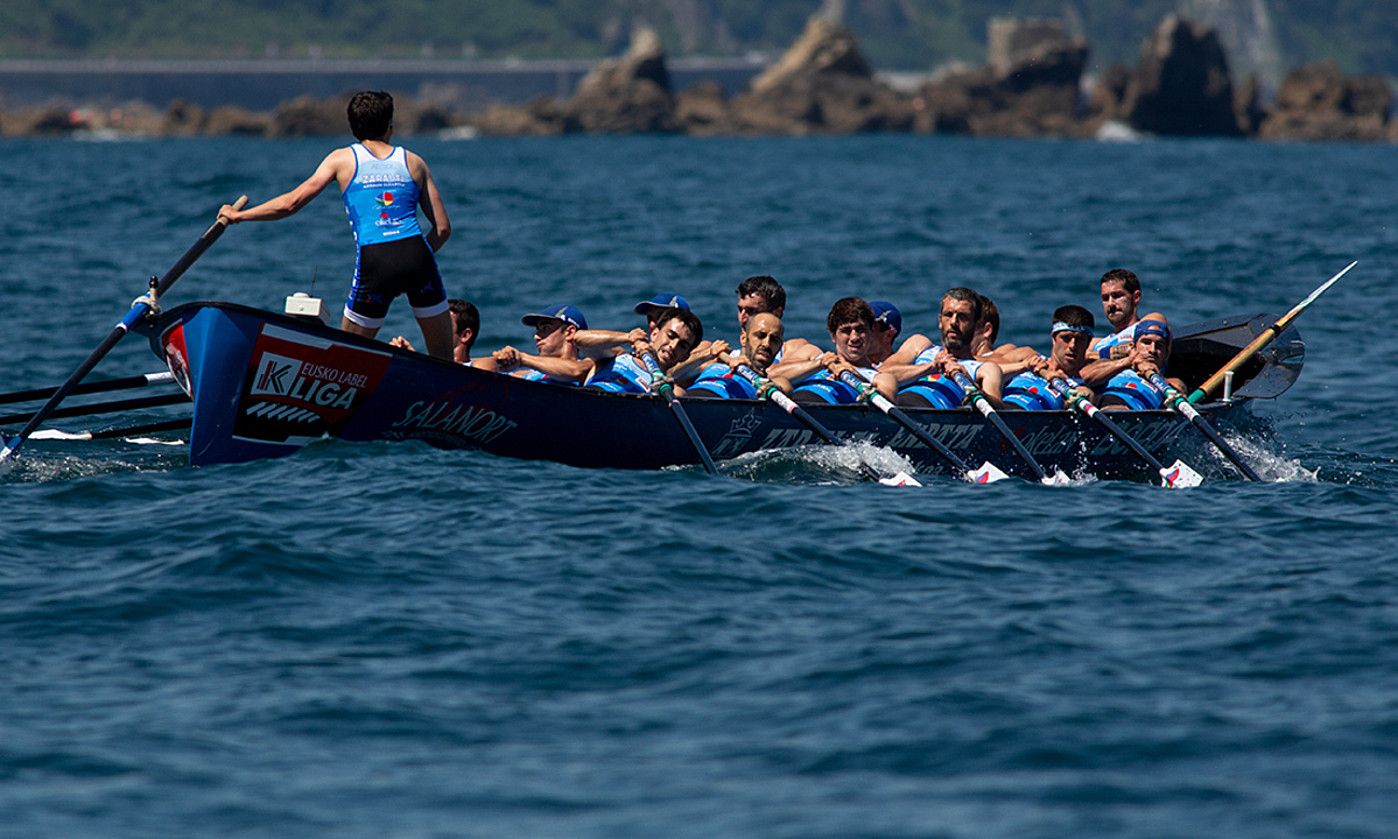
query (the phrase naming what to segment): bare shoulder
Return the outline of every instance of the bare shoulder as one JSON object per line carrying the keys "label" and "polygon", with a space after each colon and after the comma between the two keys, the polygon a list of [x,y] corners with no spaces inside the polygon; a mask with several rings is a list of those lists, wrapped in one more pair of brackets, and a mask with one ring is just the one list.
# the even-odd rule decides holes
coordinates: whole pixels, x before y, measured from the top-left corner
{"label": "bare shoulder", "polygon": [[410,173],[415,177],[424,176],[429,175],[429,168],[424,158],[411,150],[404,148],[405,153],[406,163]]}

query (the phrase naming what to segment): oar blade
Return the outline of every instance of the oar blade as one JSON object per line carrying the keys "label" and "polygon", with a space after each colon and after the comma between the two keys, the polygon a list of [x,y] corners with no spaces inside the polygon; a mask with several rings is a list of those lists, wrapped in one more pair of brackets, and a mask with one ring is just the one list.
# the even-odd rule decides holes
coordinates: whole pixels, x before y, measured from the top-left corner
{"label": "oar blade", "polygon": [[1202,475],[1178,458],[1173,464],[1165,469],[1161,474],[1163,487],[1176,489],[1189,488],[1200,486],[1204,481]]}
{"label": "oar blade", "polygon": [[980,467],[967,473],[967,480],[973,483],[982,484],[987,484],[1007,478],[1009,476],[991,462],[985,461]]}
{"label": "oar blade", "polygon": [[900,471],[892,476],[880,478],[878,482],[886,486],[903,487],[920,487],[923,485],[911,475],[905,472]]}
{"label": "oar blade", "polygon": [[1060,469],[1056,468],[1052,475],[1046,475],[1040,482],[1047,486],[1066,486],[1072,484],[1072,478]]}

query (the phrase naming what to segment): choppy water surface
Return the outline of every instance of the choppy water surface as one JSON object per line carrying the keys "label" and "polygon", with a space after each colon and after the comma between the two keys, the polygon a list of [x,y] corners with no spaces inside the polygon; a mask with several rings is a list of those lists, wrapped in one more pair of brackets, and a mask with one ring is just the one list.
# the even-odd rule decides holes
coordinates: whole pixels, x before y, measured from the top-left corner
{"label": "choppy water surface", "polygon": [[[1398,341],[1382,318],[1394,303],[1396,162],[1391,147],[1164,142],[1125,145],[900,138],[724,140],[615,139],[418,143],[443,187],[457,232],[440,257],[449,288],[482,306],[485,347],[529,340],[518,314],[547,302],[575,301],[596,325],[630,326],[630,304],[658,290],[681,291],[718,335],[733,332],[732,289],[748,273],[773,273],[788,285],[790,331],[817,337],[830,302],[850,292],[899,302],[909,326],[930,327],[935,298],[947,285],[973,285],[1001,303],[1007,340],[1038,343],[1054,306],[1095,302],[1096,276],[1119,263],[1143,275],[1148,303],[1179,321],[1288,308],[1352,258],[1361,264],[1302,318],[1307,367],[1294,389],[1260,414],[1270,432],[1234,436],[1271,483],[1216,482],[1185,492],[1087,478],[1065,489],[1008,481],[981,488],[934,478],[920,491],[861,484],[844,454],[815,449],[743,459],[716,480],[695,471],[588,471],[412,445],[318,445],[287,461],[189,469],[178,446],[36,441],[0,487],[7,521],[0,549],[0,833],[19,835],[846,835],[1387,836],[1398,821],[1398,683],[1394,524]],[[140,293],[239,192],[261,199],[294,185],[327,151],[320,141],[200,141],[0,143],[8,233],[0,242],[7,390],[59,382]],[[291,221],[233,228],[176,287],[171,300],[216,298],[269,306],[310,285],[338,306],[353,259],[341,208],[328,194]],[[130,339],[99,371],[115,376],[158,369],[146,346]],[[387,331],[415,328],[401,304]]]}

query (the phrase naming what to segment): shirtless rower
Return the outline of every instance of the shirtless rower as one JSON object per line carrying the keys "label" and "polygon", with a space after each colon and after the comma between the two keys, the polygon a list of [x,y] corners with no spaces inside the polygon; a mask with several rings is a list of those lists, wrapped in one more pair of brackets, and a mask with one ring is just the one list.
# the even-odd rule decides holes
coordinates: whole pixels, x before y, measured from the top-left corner
{"label": "shirtless rower", "polygon": [[975,358],[975,347],[983,316],[981,295],[968,288],[958,287],[949,290],[941,297],[938,324],[942,344],[937,346],[921,333],[910,336],[897,353],[882,365],[880,374],[874,380],[879,392],[901,405],[950,409],[961,406],[967,394],[952,378],[952,372],[961,371],[976,384],[994,407],[1000,407],[1002,372],[998,364]]}
{"label": "shirtless rower", "polygon": [[1179,379],[1169,377],[1166,371],[1171,350],[1172,334],[1167,322],[1161,319],[1147,318],[1138,322],[1133,332],[1132,352],[1129,357],[1130,367],[1114,375],[1101,391],[1100,405],[1106,410],[1151,410],[1164,408],[1166,394],[1149,382],[1149,376],[1158,373],[1165,376],[1166,382],[1177,391],[1186,392],[1185,384]]}
{"label": "shirtless rower", "polygon": [[1079,374],[1088,360],[1088,348],[1093,336],[1094,317],[1086,308],[1076,305],[1066,305],[1054,310],[1050,332],[1052,345],[1048,359],[1036,354],[1028,369],[1009,379],[1004,385],[1003,400],[1007,409],[1039,410],[1057,410],[1065,408],[1065,401],[1049,384],[1053,378],[1062,378],[1082,396],[1092,401],[1094,393],[1085,386]]}
{"label": "shirtless rower", "polygon": [[[448,311],[451,319],[453,336],[453,361],[458,364],[491,371],[496,370],[496,363],[492,357],[471,359],[471,350],[479,333],[480,318],[478,308],[469,301],[457,298],[448,299]],[[412,351],[417,351],[406,337],[400,335],[389,341],[390,345]]]}
{"label": "shirtless rower", "polygon": [[799,402],[838,404],[853,404],[859,400],[860,392],[839,379],[841,372],[852,371],[864,379],[871,379],[878,372],[869,355],[872,344],[873,323],[874,315],[868,303],[857,297],[846,297],[835,302],[827,316],[827,328],[834,348],[834,352],[825,352],[813,344],[791,351],[785,360],[771,368],[771,376],[787,379],[793,385],[792,398]]}
{"label": "shirtless rower", "polygon": [[[735,366],[746,365],[762,376],[767,377],[769,369],[781,348],[784,334],[783,324],[777,316],[766,312],[755,314],[748,318],[741,335],[741,352],[735,359],[714,361],[703,368],[694,383],[685,389],[685,395],[691,398],[737,398],[758,399],[757,389],[748,379],[734,371]],[[789,393],[792,388],[788,381],[780,377],[772,380],[779,389]],[[712,345],[725,344],[721,340]]]}
{"label": "shirtless rower", "polygon": [[580,357],[575,340],[578,330],[587,328],[587,322],[581,311],[572,305],[551,305],[538,312],[526,314],[521,319],[522,324],[534,327],[534,340],[537,352],[533,354],[522,352],[512,346],[506,346],[494,352],[493,356],[499,371],[530,380],[563,385],[579,385],[593,372],[593,361]]}
{"label": "shirtless rower", "polygon": [[[353,95],[346,110],[351,131],[358,143],[329,152],[311,176],[291,191],[241,211],[229,205],[222,205],[217,217],[226,224],[278,220],[296,213],[334,181],[339,184],[357,245],[355,274],[342,317],[341,330],[373,339],[383,323],[391,302],[401,294],[406,294],[430,355],[445,359],[452,357],[452,332],[446,296],[434,255],[450,237],[451,229],[444,203],[425,161],[420,156],[390,142],[393,132],[393,100],[388,93],[367,90]],[[419,207],[431,225],[424,234],[417,217]]]}
{"label": "shirtless rower", "polygon": [[[655,327],[644,337],[636,337],[624,332],[621,341],[630,345],[631,352],[624,352],[609,360],[596,364],[596,369],[585,385],[619,393],[650,393],[653,377],[639,356],[652,352],[662,374],[667,374],[690,355],[691,350],[702,340],[703,328],[699,318],[689,311],[678,308],[668,308],[657,314]],[[676,387],[677,395],[684,395],[680,389]]]}
{"label": "shirtless rower", "polygon": [[980,327],[976,333],[973,352],[977,360],[994,362],[1001,368],[1003,381],[1029,368],[1031,360],[1038,357],[1038,353],[1030,347],[1024,347],[1009,343],[997,344],[1000,327],[1000,316],[998,308],[992,299],[981,294],[982,316]]}
{"label": "shirtless rower", "polygon": [[1090,349],[1093,358],[1083,370],[1083,377],[1092,387],[1100,387],[1115,375],[1131,367],[1132,344],[1135,324],[1145,319],[1167,320],[1162,313],[1154,312],[1143,315],[1139,312],[1141,300],[1141,286],[1137,274],[1122,268],[1115,268],[1105,272],[1100,281],[1101,300],[1104,312],[1114,332],[1093,342]]}

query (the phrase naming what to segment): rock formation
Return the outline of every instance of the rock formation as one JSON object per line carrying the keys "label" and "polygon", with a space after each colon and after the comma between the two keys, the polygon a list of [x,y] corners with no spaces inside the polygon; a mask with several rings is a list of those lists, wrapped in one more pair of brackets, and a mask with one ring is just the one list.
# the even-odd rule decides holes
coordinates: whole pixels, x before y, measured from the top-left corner
{"label": "rock formation", "polygon": [[1260,136],[1269,139],[1305,140],[1381,140],[1391,136],[1389,113],[1393,104],[1393,96],[1386,80],[1378,76],[1345,77],[1335,62],[1327,61],[1306,65],[1288,74],[1279,90],[1275,109],[1261,125]]}
{"label": "rock formation", "polygon": [[919,107],[918,129],[926,131],[1024,137],[1048,135],[1081,136],[1090,133],[1088,125],[1078,117],[1079,88],[1088,50],[1084,42],[1069,37],[1061,24],[1054,21],[996,18],[989,23],[990,65],[984,68],[955,71],[924,85],[917,103]]}
{"label": "rock formation", "polygon": [[730,116],[737,130],[744,133],[773,134],[850,133],[873,131],[905,131],[911,129],[915,115],[910,99],[877,80],[852,34],[837,24],[818,17],[811,18],[802,34],[777,62],[758,75],[730,104]]}
{"label": "rock formation", "polygon": [[675,115],[675,104],[663,46],[657,34],[652,29],[641,29],[634,35],[627,53],[619,59],[600,63],[582,79],[569,106],[582,130],[593,133],[673,133],[680,127]]}
{"label": "rock formation", "polygon": [[1119,115],[1138,130],[1165,135],[1240,135],[1240,131],[1234,111],[1233,90],[1226,58],[1216,32],[1171,15],[1165,18],[1143,45],[1139,61],[1120,106]]}

